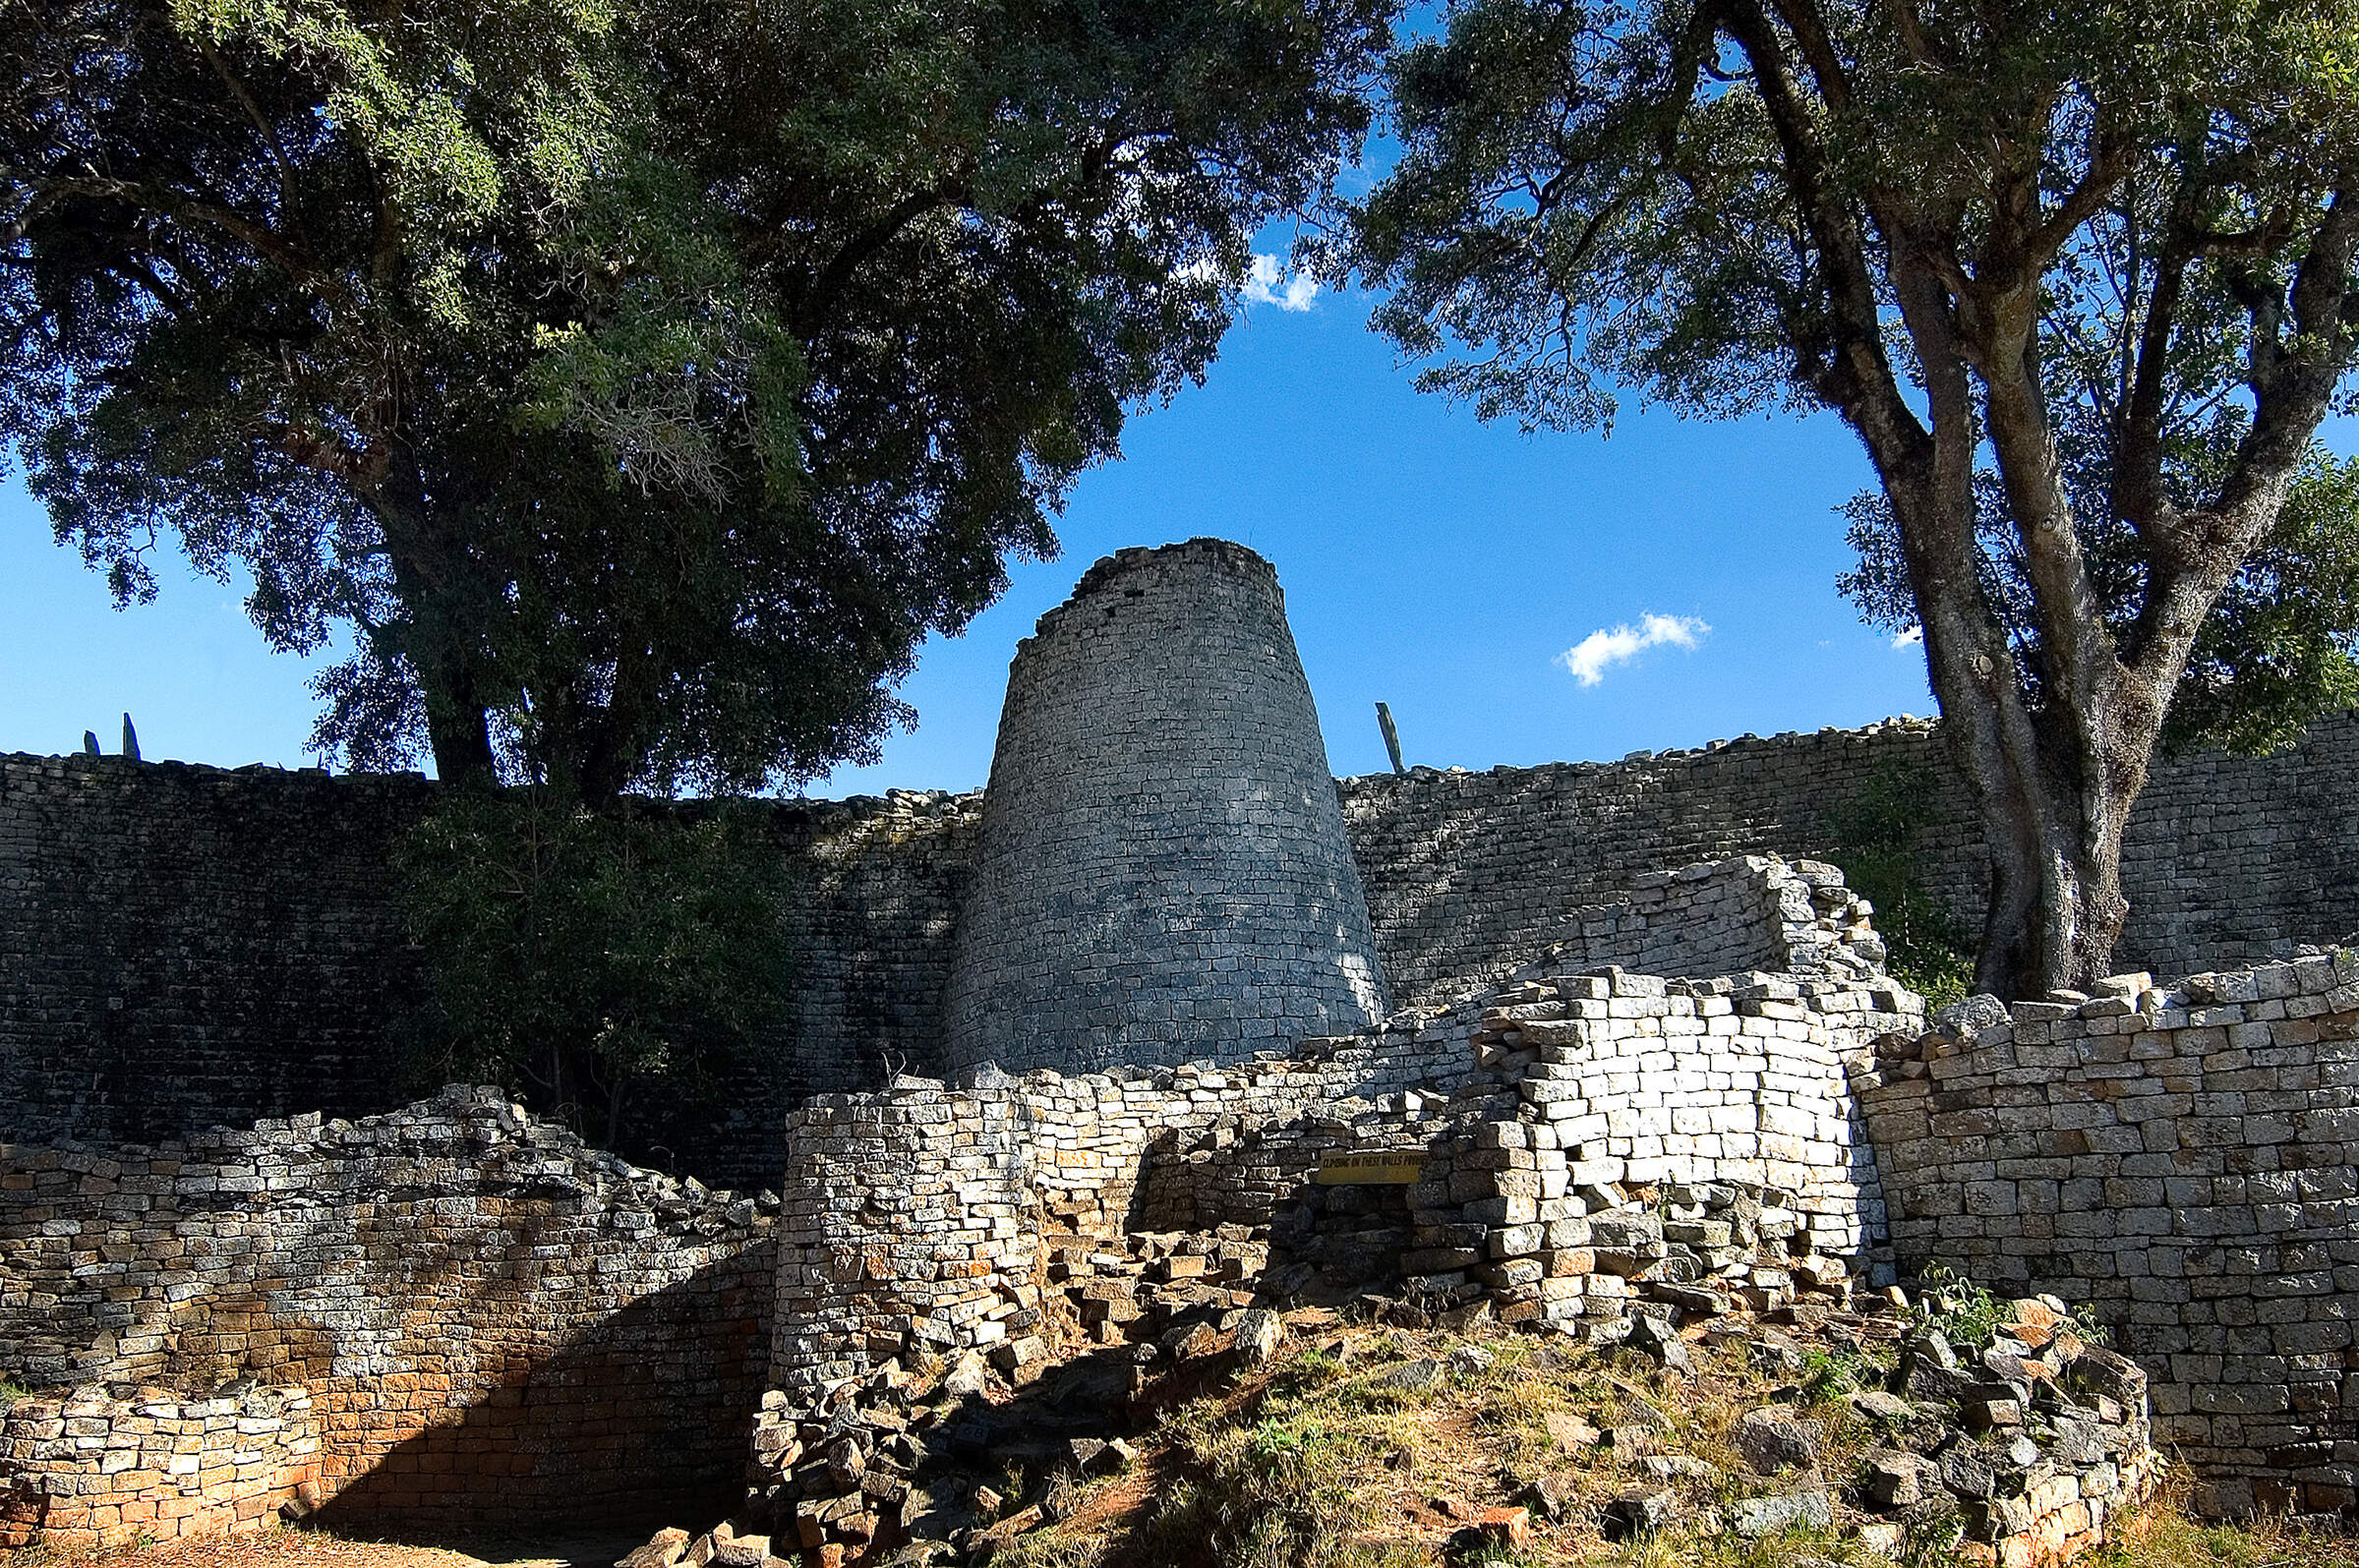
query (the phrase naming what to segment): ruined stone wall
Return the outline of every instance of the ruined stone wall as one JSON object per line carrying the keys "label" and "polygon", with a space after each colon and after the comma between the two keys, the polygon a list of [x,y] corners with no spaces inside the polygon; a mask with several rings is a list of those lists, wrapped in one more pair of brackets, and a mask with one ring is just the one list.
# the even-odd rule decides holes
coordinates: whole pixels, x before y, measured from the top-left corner
{"label": "ruined stone wall", "polygon": [[[771,1379],[794,1399],[911,1352],[987,1351],[1016,1371],[1047,1355],[1039,1274],[1044,1237],[1268,1226],[1329,1154],[1411,1150],[1429,1169],[1405,1193],[1406,1246],[1389,1262],[1432,1292],[1493,1292],[1505,1313],[1528,1317],[1621,1316],[1620,1270],[1583,1305],[1599,1263],[1588,1216],[1655,1184],[1731,1182],[1779,1192],[1811,1249],[1867,1263],[1883,1222],[1874,1162],[1854,1123],[1841,1061],[1875,1037],[1921,1022],[1921,1004],[1887,981],[1761,974],[1687,982],[1621,972],[1566,974],[1579,958],[1563,951],[1423,1028],[1433,1057],[1457,1056],[1449,1093],[1388,1090],[1374,1102],[1359,1096],[1397,1077],[1389,1057],[1416,1037],[1399,1028],[1318,1042],[1319,1056],[1082,1075],[986,1074],[964,1088],[913,1077],[878,1092],[818,1097],[792,1117]],[[1512,1124],[1512,1137],[1481,1131],[1487,1123]]]}
{"label": "ruined stone wall", "polygon": [[2353,1449],[2359,1278],[2359,951],[2148,987],[2132,979],[2092,1000],[2017,1004],[1934,1034],[1889,1039],[1854,1081],[1878,1156],[1894,1246],[1905,1265],[1946,1260],[2003,1292],[2012,1285],[2093,1305],[2125,1350],[2152,1369],[2156,1433],[2197,1468],[2205,1512],[2237,1513],[2263,1506],[2337,1512],[2359,1504],[2359,1452]]}
{"label": "ruined stone wall", "polygon": [[962,916],[948,1003],[947,1064],[1076,1070],[1143,1062],[1237,1061],[1302,1037],[1363,1026],[1390,1011],[1317,717],[1270,563],[1239,546],[1203,539],[1103,558],[1017,649],[998,731],[972,890]]}
{"label": "ruined stone wall", "polygon": [[[1929,725],[1895,720],[1861,729],[1736,739],[1696,750],[1635,754],[1620,762],[1366,776],[1339,783],[1342,806],[1396,1003],[1429,1005],[1454,994],[1463,977],[1489,975],[1561,938],[1563,910],[1596,902],[1663,867],[1749,853],[1823,857],[1833,846],[1827,818],[1884,768],[1921,769],[1926,819],[1916,849],[1926,887],[1971,933],[1978,929],[1987,885],[1978,827]],[[2207,752],[2160,760],[2131,818],[2124,850],[2124,887],[2133,907],[2118,961],[2167,975],[2289,954],[2293,944],[2335,939],[2359,929],[2359,714],[2330,715],[2285,754],[2256,760]]]}
{"label": "ruined stone wall", "polygon": [[[327,1520],[441,1524],[651,1523],[675,1508],[729,1502],[742,1474],[742,1443],[759,1400],[770,1328],[771,1221],[756,1202],[640,1170],[518,1113],[494,1091],[463,1090],[354,1124],[309,1116],[154,1146],[0,1148],[0,1376],[73,1401],[153,1402],[150,1386],[199,1402],[256,1381],[306,1389],[318,1444],[317,1494]],[[23,1454],[13,1411],[0,1481],[12,1519],[79,1531],[109,1528],[78,1515],[86,1470],[74,1445]],[[130,1433],[132,1418],[109,1408],[109,1432]],[[234,1518],[269,1486],[229,1499]]]}
{"label": "ruined stone wall", "polygon": [[[1187,1157],[1198,1134],[1262,1130],[1344,1098],[1360,1067],[1347,1053],[1341,1062],[1258,1062],[1231,1068],[1138,1069],[1069,1077],[1041,1071],[1016,1079],[994,1073],[965,1089],[915,1077],[870,1093],[818,1096],[792,1114],[788,1141],[791,1157],[778,1228],[778,1297],[770,1364],[773,1386],[800,1392],[916,1349],[989,1351],[1020,1366],[1044,1356],[1037,1273],[1044,1234],[1117,1237],[1151,1212],[1159,1223],[1268,1223],[1271,1201],[1323,1147],[1354,1137],[1347,1120],[1321,1138],[1260,1142],[1259,1179]],[[1154,1150],[1173,1153],[1160,1181],[1149,1174]]]}

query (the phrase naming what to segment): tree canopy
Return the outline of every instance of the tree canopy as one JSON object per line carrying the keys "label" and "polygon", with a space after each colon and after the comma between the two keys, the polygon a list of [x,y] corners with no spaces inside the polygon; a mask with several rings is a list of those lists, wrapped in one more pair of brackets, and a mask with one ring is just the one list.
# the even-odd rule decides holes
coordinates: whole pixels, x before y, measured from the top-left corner
{"label": "tree canopy", "polygon": [[2006,996],[2085,983],[2102,972],[2127,912],[2119,889],[2120,834],[2186,670],[2214,609],[2269,547],[2359,342],[2359,69],[2350,0],[2094,0],[2061,8],[1966,0],[1459,0],[1441,34],[1401,49],[1389,71],[1402,160],[1349,219],[1332,263],[1392,290],[1377,319],[1408,352],[1438,359],[1421,383],[1535,429],[1608,425],[1622,390],[1714,418],[1772,408],[1836,410],[1874,462],[1898,562],[1879,581],[1908,587],[1950,750],[1979,804],[1993,879],[1977,979]]}
{"label": "tree canopy", "polygon": [[597,800],[623,788],[740,788],[803,777],[864,752],[905,711],[889,689],[926,634],[956,630],[1004,586],[1003,556],[1053,551],[1052,514],[1080,470],[1115,452],[1125,414],[1202,375],[1228,320],[1259,223],[1319,194],[1366,127],[1365,79],[1387,40],[1387,7],[1373,0],[1073,0],[921,7],[835,0],[789,8],[674,1],[22,0],[0,12],[0,50],[24,66],[0,97],[0,430],[58,527],[127,599],[153,593],[148,552],[175,536],[203,570],[253,572],[252,615],[273,647],[311,652],[349,631],[351,653],[323,675],[316,744],[364,769],[399,765],[428,742],[444,778],[534,778]]}
{"label": "tree canopy", "polygon": [[[2359,707],[2359,464],[2319,449],[2297,470],[2276,526],[2246,558],[2200,628],[2162,728],[2161,746],[2171,752],[2207,745],[2247,754],[2264,754],[2291,744],[2312,722],[2332,711]],[[1917,611],[1900,536],[1888,501],[1879,490],[1857,494],[1844,508],[1858,563],[1837,583],[1868,623],[1900,635],[1917,628]],[[1995,475],[1985,467],[1976,479],[1987,596],[2023,657],[2027,676],[2036,678],[2038,622],[2028,567]],[[2135,537],[2089,500],[2101,494],[2101,481],[2075,474],[2076,519],[2105,615],[2117,636],[2128,633],[2144,586]]]}

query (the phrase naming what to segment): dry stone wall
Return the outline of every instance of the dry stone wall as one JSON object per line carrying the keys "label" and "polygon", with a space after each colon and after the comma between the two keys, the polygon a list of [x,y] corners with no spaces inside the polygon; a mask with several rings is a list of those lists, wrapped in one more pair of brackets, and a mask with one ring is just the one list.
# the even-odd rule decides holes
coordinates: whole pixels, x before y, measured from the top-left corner
{"label": "dry stone wall", "polygon": [[[1916,851],[1927,888],[1970,930],[1978,929],[1987,883],[1977,824],[1928,723],[1896,720],[1858,729],[1734,739],[1694,750],[1635,754],[1619,762],[1365,776],[1339,782],[1344,818],[1364,878],[1378,942],[1398,1004],[1427,1004],[1561,938],[1563,910],[1597,902],[1661,867],[1742,855],[1824,856],[1833,846],[1827,817],[1887,768],[1921,769],[1925,821]],[[2119,960],[2170,975],[2291,954],[2292,947],[2359,932],[2359,715],[2341,713],[2323,720],[2286,753],[2256,760],[2207,751],[2158,761],[2126,832],[2123,880],[2132,910]]]}
{"label": "dry stone wall", "polygon": [[[337,778],[265,769],[225,770],[113,757],[0,757],[0,1141],[140,1142],[309,1112],[355,1118],[406,1102],[403,1023],[420,986],[419,964],[404,941],[387,867],[397,838],[431,806],[434,786],[416,776]],[[662,1108],[629,1145],[716,1183],[751,1188],[774,1184],[783,1161],[778,1130],[787,1106],[805,1092],[881,1082],[885,1062],[939,1041],[952,933],[972,859],[979,796],[898,792],[840,803],[780,803],[768,818],[787,894],[778,953],[794,978],[789,1024],[756,1067],[736,1074],[713,1101]]]}
{"label": "dry stone wall", "polygon": [[[0,1374],[77,1404],[109,1403],[103,1415],[74,1415],[52,1448],[11,1411],[0,1481],[13,1520],[80,1532],[146,1522],[87,1513],[92,1491],[77,1442],[103,1422],[108,1439],[137,1431],[144,1405],[208,1400],[254,1383],[300,1386],[312,1401],[317,1498],[329,1520],[468,1524],[629,1521],[733,1496],[766,1364],[774,1265],[763,1204],[633,1168],[519,1112],[494,1091],[458,1089],[396,1113],[345,1123],[309,1116],[154,1146],[0,1148]],[[244,1478],[196,1528],[225,1528],[274,1485]],[[143,1461],[101,1456],[101,1476],[145,1469]],[[33,1401],[22,1420],[49,1421]]]}
{"label": "dry stone wall", "polygon": [[1240,1225],[1260,1232],[1296,1199],[1326,1155],[1404,1149],[1428,1166],[1404,1197],[1409,1246],[1388,1262],[1429,1295],[1492,1296],[1511,1320],[1622,1314],[1620,1280],[1665,1255],[1639,1242],[1593,1311],[1583,1305],[1599,1266],[1590,1214],[1624,1207],[1637,1188],[1731,1182],[1777,1193],[1811,1251],[1866,1260],[1882,1227],[1875,1164],[1853,1123],[1841,1060],[1874,1038],[1921,1022],[1921,1004],[1889,983],[1761,974],[1688,982],[1611,971],[1566,976],[1547,961],[1454,1016],[1456,1050],[1464,1066],[1449,1093],[1403,1090],[1373,1104],[1355,1092],[1385,1077],[1387,1032],[1321,1042],[1317,1058],[1083,1075],[987,1074],[959,1089],[913,1077],[871,1094],[820,1096],[792,1118],[771,1380],[798,1400],[903,1355],[987,1351],[1014,1371],[1047,1356],[1039,1280],[1044,1237]]}
{"label": "dry stone wall", "polygon": [[[311,1110],[351,1117],[402,1103],[398,1027],[419,982],[388,897],[385,863],[394,838],[433,798],[426,782],[136,763],[121,758],[0,757],[0,1139],[146,1140]],[[1681,924],[1647,918],[1647,880],[1669,863],[1824,850],[1826,813],[1889,764],[1924,766],[1932,783],[1920,855],[1933,891],[1970,919],[1981,899],[1978,840],[1926,726],[1897,722],[1860,730],[1741,741],[1615,763],[1342,781],[1341,815],[1368,896],[1377,952],[1399,1003],[1441,1007],[1555,943],[1580,940],[1593,960],[1688,975],[1782,964],[1745,953],[1743,932],[1687,958],[1647,948],[1657,930],[1700,950]],[[772,819],[790,912],[780,951],[796,975],[792,1024],[769,1068],[727,1084],[717,1102],[682,1108],[629,1146],[716,1182],[750,1188],[776,1179],[784,1109],[802,1093],[873,1086],[895,1066],[941,1072],[956,931],[975,863],[982,812],[980,795],[902,794],[837,803],[780,803]],[[2122,961],[2168,975],[2290,953],[2292,945],[2359,931],[2359,716],[2334,715],[2273,759],[2191,756],[2160,763],[2131,822],[2124,874],[2134,907]]]}
{"label": "dry stone wall", "polygon": [[2091,1306],[2152,1373],[2156,1434],[2196,1466],[2206,1512],[2346,1511],[2359,1504],[2359,952],[2344,951],[2153,987],[2141,975],[2106,984],[2104,995],[2000,1007],[1980,998],[1930,1034],[1897,1033],[1859,1061],[1854,1086],[1878,1156],[1894,1247],[1905,1265],[1947,1260],[1997,1289],[2028,1287]]}
{"label": "dry stone wall", "polygon": [[121,758],[18,758],[0,759],[0,1141],[143,1141],[307,1110],[351,1117],[397,1104],[388,1021],[415,979],[389,897],[387,846],[428,806],[432,787],[418,778],[330,779],[315,774],[145,765]]}

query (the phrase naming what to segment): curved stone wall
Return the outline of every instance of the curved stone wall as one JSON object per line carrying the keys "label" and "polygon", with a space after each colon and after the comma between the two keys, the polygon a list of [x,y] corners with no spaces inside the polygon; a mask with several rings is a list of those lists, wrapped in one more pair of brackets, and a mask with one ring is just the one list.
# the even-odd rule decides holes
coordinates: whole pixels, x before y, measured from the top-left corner
{"label": "curved stone wall", "polygon": [[1350,1031],[1383,1016],[1388,1005],[1358,869],[1345,834],[1312,698],[1287,623],[1273,567],[1255,552],[1222,541],[1197,540],[1157,550],[1127,550],[1092,566],[1067,603],[1043,617],[1015,657],[984,806],[980,847],[958,939],[948,1001],[950,1064],[1075,1070],[1113,1064],[1239,1060],[1308,1035]]}

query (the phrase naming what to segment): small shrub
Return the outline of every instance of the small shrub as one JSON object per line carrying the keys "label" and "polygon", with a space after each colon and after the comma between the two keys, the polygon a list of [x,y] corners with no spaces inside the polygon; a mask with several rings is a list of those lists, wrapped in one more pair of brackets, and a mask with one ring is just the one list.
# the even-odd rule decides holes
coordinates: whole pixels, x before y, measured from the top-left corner
{"label": "small shrub", "polygon": [[724,804],[669,817],[627,803],[595,813],[538,786],[452,798],[413,829],[398,847],[395,866],[406,931],[425,960],[427,992],[409,1021],[411,1077],[419,1088],[449,1081],[498,1082],[608,1147],[627,1142],[622,1128],[641,1100],[690,1105],[714,1092],[720,1064],[759,1056],[785,1011],[787,956],[779,936],[782,907],[766,842],[753,821]]}
{"label": "small shrub", "polygon": [[1873,905],[1875,929],[1888,948],[1888,971],[1936,1009],[1964,999],[1972,987],[1975,968],[1973,942],[1954,917],[1934,900],[1921,879],[1917,840],[1933,820],[1928,803],[1938,796],[1930,770],[1893,759],[1880,766],[1854,795],[1827,812],[1823,826],[1830,842],[1826,856],[1844,872],[1848,886]]}

